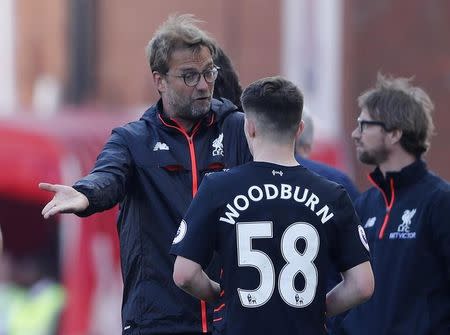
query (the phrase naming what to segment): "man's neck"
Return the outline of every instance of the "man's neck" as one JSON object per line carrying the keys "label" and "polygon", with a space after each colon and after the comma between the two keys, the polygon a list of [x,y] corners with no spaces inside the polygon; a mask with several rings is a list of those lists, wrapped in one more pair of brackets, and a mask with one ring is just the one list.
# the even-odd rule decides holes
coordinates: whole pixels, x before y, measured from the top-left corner
{"label": "man's neck", "polygon": [[176,122],[177,126],[178,125],[188,133],[192,130],[192,129],[195,123],[196,125],[197,120],[192,120],[181,118],[176,116],[177,114],[172,110],[172,106],[168,103],[164,104],[163,99],[161,98],[159,107],[160,111],[164,116],[165,117],[172,120]]}
{"label": "man's neck", "polygon": [[191,131],[194,125],[197,121],[182,119],[183,118],[172,117],[171,119],[173,120],[179,125],[188,133]]}
{"label": "man's neck", "polygon": [[293,145],[291,146],[282,145],[274,143],[259,143],[253,147],[254,149],[253,156],[255,161],[267,162],[285,166],[295,166],[299,165],[295,158],[294,153],[294,149]]}
{"label": "man's neck", "polygon": [[163,107],[162,109],[162,113],[165,117],[170,119],[172,120],[183,129],[188,133],[191,131],[194,125],[197,121],[195,120],[191,120],[178,117],[175,116],[175,113],[173,113],[169,110],[168,109]]}

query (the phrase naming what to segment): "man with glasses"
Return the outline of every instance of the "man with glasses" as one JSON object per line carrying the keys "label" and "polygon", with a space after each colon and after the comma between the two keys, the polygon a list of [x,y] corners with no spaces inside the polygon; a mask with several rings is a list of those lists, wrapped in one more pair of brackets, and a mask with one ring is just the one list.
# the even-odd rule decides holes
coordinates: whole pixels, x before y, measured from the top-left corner
{"label": "man with glasses", "polygon": [[374,186],[360,196],[354,205],[365,228],[372,256],[372,265],[376,282],[374,295],[368,302],[353,309],[344,320],[340,334],[356,334],[377,335],[392,334],[439,335],[450,334],[450,223],[447,215],[450,211],[450,184],[428,170],[422,158],[429,147],[434,128],[431,113],[434,107],[429,97],[421,88],[412,86],[409,79],[401,78],[389,78],[379,75],[376,86],[361,95],[358,100],[361,110],[357,127],[352,134],[358,158],[361,162],[377,167],[368,177]]}
{"label": "man with glasses", "polygon": [[180,222],[203,178],[208,173],[237,165],[251,160],[243,129],[243,114],[229,101],[212,99],[214,83],[220,69],[214,65],[215,42],[204,32],[196,26],[197,21],[191,15],[171,16],[157,31],[148,45],[147,54],[155,85],[162,98],[145,112],[140,120],[115,129],[99,156],[92,173],[76,182],[74,187],[41,183],[39,188],[55,193],[53,199],[44,207],[42,214],[47,218],[58,213],[75,213],[80,216],[86,216],[112,207],[120,202],[118,225],[124,286],[122,312],[123,334],[197,334],[211,332],[212,310],[205,302],[198,301],[177,288],[172,280],[173,256],[169,256],[169,249]]}

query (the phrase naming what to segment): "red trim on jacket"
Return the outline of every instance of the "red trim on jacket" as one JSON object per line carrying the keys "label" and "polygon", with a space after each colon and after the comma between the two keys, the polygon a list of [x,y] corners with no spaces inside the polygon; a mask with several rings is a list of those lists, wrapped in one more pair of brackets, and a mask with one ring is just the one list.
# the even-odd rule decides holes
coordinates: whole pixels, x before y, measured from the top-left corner
{"label": "red trim on jacket", "polygon": [[386,212],[383,223],[379,232],[378,238],[381,239],[384,237],[384,233],[387,227],[390,215],[391,210],[393,206],[395,199],[395,195],[394,182],[393,178],[390,178],[390,182],[391,198],[389,203],[387,197],[384,192],[375,181],[374,181],[370,175],[369,174],[368,178],[371,183],[380,191],[383,196],[386,206]]}
{"label": "red trim on jacket", "polygon": [[[200,128],[203,120],[198,121],[194,126],[190,136],[187,132],[175,119],[171,118],[169,119],[176,125],[171,125],[164,120],[159,113],[158,117],[165,126],[166,126],[177,130],[181,132],[188,141],[189,150],[191,162],[192,184],[192,197],[194,197],[198,190],[198,178],[197,163],[193,138]],[[207,311],[206,302],[202,300],[201,302],[200,300],[201,318],[202,333],[208,333],[207,320]],[[214,113],[208,121],[207,126],[212,126],[214,119]]]}
{"label": "red trim on jacket", "polygon": [[225,307],[225,305],[223,302],[220,306],[214,309],[214,312],[217,312],[221,310]]}

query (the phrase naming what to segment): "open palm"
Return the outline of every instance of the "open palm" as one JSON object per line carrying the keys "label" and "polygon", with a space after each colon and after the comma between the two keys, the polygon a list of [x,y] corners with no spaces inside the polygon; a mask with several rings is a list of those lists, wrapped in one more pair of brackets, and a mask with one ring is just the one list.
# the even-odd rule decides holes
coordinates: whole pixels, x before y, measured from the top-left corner
{"label": "open palm", "polygon": [[46,204],[42,211],[42,214],[46,220],[47,219],[52,216],[59,213],[75,213],[80,212],[84,210],[89,206],[89,202],[85,195],[77,191],[73,188],[69,186],[64,185],[44,183],[40,183],[39,188],[46,191],[53,192],[54,196],[51,201]]}

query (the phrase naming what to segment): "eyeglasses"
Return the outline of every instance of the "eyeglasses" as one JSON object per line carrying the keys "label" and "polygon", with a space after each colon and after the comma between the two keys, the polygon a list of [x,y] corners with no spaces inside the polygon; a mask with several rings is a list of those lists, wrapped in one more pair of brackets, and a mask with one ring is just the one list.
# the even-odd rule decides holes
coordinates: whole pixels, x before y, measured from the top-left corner
{"label": "eyeglasses", "polygon": [[363,120],[359,118],[357,120],[359,132],[361,133],[370,125],[374,125],[381,126],[384,130],[388,131],[388,128],[387,128],[385,123],[381,121]]}
{"label": "eyeglasses", "polygon": [[182,78],[186,86],[191,87],[192,87],[196,86],[199,82],[202,75],[203,77],[207,83],[213,83],[217,79],[219,67],[215,66],[202,72],[188,72],[181,75],[172,75],[167,73],[166,75],[179,78]]}

